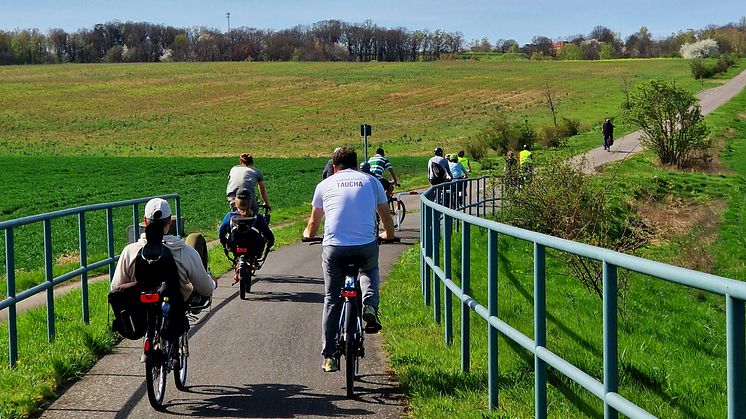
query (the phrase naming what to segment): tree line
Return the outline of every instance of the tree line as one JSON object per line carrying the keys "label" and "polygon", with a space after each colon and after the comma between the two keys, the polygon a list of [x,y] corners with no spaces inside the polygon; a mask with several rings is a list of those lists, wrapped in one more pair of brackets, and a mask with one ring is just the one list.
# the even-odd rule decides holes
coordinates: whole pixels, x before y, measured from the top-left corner
{"label": "tree line", "polygon": [[461,32],[419,30],[411,31],[404,28],[388,28],[376,25],[369,20],[363,23],[348,23],[337,20],[325,20],[310,25],[278,30],[237,27],[225,33],[213,28],[202,27],[186,28],[143,22],[108,22],[74,32],[67,32],[61,29],[51,29],[45,34],[36,29],[26,29],[7,32],[0,30],[0,64],[86,63],[105,62],[211,61],[244,61],[248,60],[273,61],[400,61],[436,60],[447,54],[453,54],[463,50],[464,42]]}
{"label": "tree line", "polygon": [[746,54],[746,17],[737,22],[721,26],[709,26],[704,29],[681,31],[662,38],[654,38],[645,26],[625,39],[608,27],[596,26],[591,32],[553,40],[546,36],[535,36],[530,43],[520,46],[514,39],[501,39],[492,44],[486,37],[466,44],[461,33],[425,29],[412,31],[402,27],[390,28],[379,26],[368,20],[362,23],[349,23],[338,20],[327,20],[280,30],[238,27],[226,32],[206,27],[183,28],[145,22],[109,22],[71,32],[56,28],[44,33],[35,28],[0,32],[0,65],[15,64],[185,61],[401,61],[435,60],[454,57],[464,51],[487,53],[521,53],[532,59],[579,59],[644,58],[678,56],[682,45],[709,38],[717,41],[721,53]]}
{"label": "tree line", "polygon": [[500,39],[493,44],[486,38],[471,41],[467,46],[470,52],[513,53],[522,53],[531,59],[564,60],[594,60],[601,59],[679,57],[682,45],[691,44],[704,39],[711,39],[717,42],[720,53],[746,55],[746,17],[742,17],[738,23],[731,23],[720,26],[711,25],[701,30],[690,29],[659,38],[654,38],[648,28],[643,26],[636,32],[624,39],[610,28],[603,26],[595,26],[589,34],[579,34],[570,36],[565,39],[553,40],[546,36],[534,36],[531,42],[520,47],[514,39]]}

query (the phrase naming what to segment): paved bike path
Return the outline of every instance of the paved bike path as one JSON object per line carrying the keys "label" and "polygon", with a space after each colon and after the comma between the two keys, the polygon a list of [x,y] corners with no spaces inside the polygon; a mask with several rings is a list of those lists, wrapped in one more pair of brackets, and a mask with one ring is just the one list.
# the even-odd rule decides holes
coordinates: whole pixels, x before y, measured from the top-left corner
{"label": "paved bike path", "polygon": [[[635,131],[615,140],[610,152],[608,152],[601,146],[571,159],[571,163],[581,167],[585,173],[594,173],[598,167],[611,162],[622,160],[633,154],[643,150],[640,140],[643,131]],[[720,86],[704,90],[696,94],[700,102],[702,113],[706,115],[712,112],[730,100],[746,87],[746,69]],[[599,145],[602,141],[602,137],[599,131]]]}
{"label": "paved bike path", "polygon": [[[140,363],[141,341],[122,341],[113,353],[104,357],[79,381],[73,385],[43,413],[42,418],[107,418],[189,416],[196,417],[367,417],[402,417],[403,411],[402,400],[393,377],[386,370],[386,360],[381,351],[381,335],[366,335],[366,356],[361,362],[361,380],[356,383],[357,399],[347,399],[344,395],[344,373],[325,373],[321,370],[320,341],[320,325],[323,302],[323,282],[320,264],[321,245],[295,244],[271,253],[267,263],[258,274],[248,301],[238,299],[238,286],[230,287],[232,274],[223,275],[215,294],[211,313],[191,330],[187,392],[177,391],[171,373],[168,377],[163,413],[154,411],[148,403],[144,380],[144,364]],[[394,262],[418,239],[419,215],[410,213],[397,235],[402,237],[402,243],[381,245],[380,264],[382,278],[386,277]],[[417,208],[417,196],[406,199],[409,208]]]}

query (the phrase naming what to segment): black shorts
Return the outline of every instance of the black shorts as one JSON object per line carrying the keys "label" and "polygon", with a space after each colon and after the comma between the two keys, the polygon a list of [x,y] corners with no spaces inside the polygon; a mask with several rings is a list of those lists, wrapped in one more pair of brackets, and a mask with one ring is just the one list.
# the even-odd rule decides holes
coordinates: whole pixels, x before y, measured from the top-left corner
{"label": "black shorts", "polygon": [[391,184],[387,179],[383,178],[378,178],[379,181],[382,185],[384,190],[387,191],[389,188]]}

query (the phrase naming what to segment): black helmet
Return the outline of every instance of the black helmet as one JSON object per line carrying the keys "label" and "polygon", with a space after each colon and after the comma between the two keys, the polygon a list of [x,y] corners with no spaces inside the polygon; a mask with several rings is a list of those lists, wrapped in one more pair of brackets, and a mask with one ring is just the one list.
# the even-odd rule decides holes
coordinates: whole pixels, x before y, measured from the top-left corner
{"label": "black helmet", "polygon": [[440,147],[436,147],[434,150],[434,154],[437,156],[442,156],[443,154],[443,149]]}
{"label": "black helmet", "polygon": [[367,162],[361,162],[359,166],[359,170],[362,172],[366,173],[370,173],[370,164]]}

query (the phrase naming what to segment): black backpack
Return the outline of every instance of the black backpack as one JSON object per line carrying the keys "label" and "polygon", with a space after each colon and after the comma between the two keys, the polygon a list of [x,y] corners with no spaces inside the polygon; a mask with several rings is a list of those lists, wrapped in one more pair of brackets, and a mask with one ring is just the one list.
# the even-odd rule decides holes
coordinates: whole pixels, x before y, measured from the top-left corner
{"label": "black backpack", "polygon": [[437,185],[443,183],[447,180],[447,174],[445,169],[437,162],[433,161],[431,164],[432,179],[431,177],[430,182],[433,185]]}
{"label": "black backpack", "polygon": [[164,297],[168,297],[170,308],[168,315],[168,320],[160,331],[161,335],[167,338],[174,338],[184,333],[188,328],[188,321],[186,317],[186,304],[183,299],[180,288],[180,280],[175,260],[170,250],[163,244],[157,245],[146,245],[138,252],[135,262],[135,282],[122,285],[109,293],[109,302],[113,309],[115,317],[111,329],[128,339],[138,339],[144,336],[147,325],[147,306],[139,300],[142,292],[161,292],[161,304]]}
{"label": "black backpack", "polygon": [[256,227],[256,216],[252,217],[246,217],[239,215],[233,215],[230,219],[230,227],[228,241],[228,246],[232,252],[237,253],[237,249],[241,248],[248,249],[248,254],[260,257],[265,243],[265,239]]}

